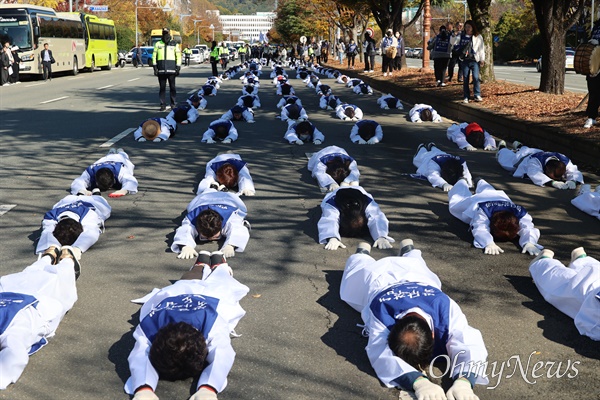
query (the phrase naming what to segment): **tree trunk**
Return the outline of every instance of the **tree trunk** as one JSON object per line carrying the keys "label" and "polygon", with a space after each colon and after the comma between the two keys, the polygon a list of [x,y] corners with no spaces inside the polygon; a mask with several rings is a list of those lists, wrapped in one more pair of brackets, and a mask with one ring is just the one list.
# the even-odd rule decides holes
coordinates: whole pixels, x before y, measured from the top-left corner
{"label": "tree trunk", "polygon": [[495,77],[493,65],[493,36],[491,31],[490,16],[489,12],[490,8],[491,0],[468,0],[469,10],[473,20],[479,32],[483,38],[485,50],[485,64],[480,70],[480,78],[482,82],[494,81]]}
{"label": "tree trunk", "polygon": [[566,32],[575,22],[579,17],[584,7],[584,0],[576,0],[577,5],[572,4],[576,1],[566,0],[532,0],[540,33],[543,41],[542,56],[542,70],[539,91],[552,94],[564,94],[564,88],[566,47]]}

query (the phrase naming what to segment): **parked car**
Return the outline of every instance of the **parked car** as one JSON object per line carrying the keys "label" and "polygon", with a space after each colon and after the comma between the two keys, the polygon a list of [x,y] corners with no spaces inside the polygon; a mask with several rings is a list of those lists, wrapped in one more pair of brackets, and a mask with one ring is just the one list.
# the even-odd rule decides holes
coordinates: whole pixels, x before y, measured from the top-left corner
{"label": "parked car", "polygon": [[200,44],[202,45],[197,45],[193,47],[196,48],[200,50],[204,57],[204,61],[205,60],[209,58],[209,54],[210,52],[208,46],[204,44]]}
{"label": "parked car", "polygon": [[423,49],[421,48],[414,48],[413,51],[413,57],[416,58],[422,58]]}
{"label": "parked car", "polygon": [[229,53],[229,60],[235,60],[239,58],[238,52],[236,48],[234,47],[228,47]]}
{"label": "parked car", "polygon": [[194,62],[199,64],[204,62],[204,54],[199,49],[195,48],[194,47],[191,51],[190,61],[193,62]]}
{"label": "parked car", "polygon": [[405,47],[405,55],[406,57],[410,57],[412,53],[413,49],[409,47]]}
{"label": "parked car", "polygon": [[133,51],[135,48],[134,46],[130,51],[126,53],[126,63],[132,63],[132,55]]}
{"label": "parked car", "polygon": [[[566,49],[565,62],[565,69],[566,71],[570,70],[574,70],[574,59],[575,51],[571,49]],[[536,68],[538,72],[542,72],[542,56],[540,56],[536,64]]]}
{"label": "parked car", "polygon": [[[152,57],[154,49],[153,47],[149,46],[143,46],[145,47],[140,47],[141,53],[141,58],[142,66],[145,65],[152,66]],[[137,53],[138,49],[135,47],[132,51],[132,64],[137,67]]]}

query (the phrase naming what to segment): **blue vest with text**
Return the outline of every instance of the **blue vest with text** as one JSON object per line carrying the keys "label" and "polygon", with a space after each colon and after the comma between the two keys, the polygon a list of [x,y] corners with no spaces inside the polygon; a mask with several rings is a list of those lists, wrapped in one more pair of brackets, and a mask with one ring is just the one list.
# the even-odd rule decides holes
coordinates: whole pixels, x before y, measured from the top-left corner
{"label": "blue vest with text", "polygon": [[[17,314],[21,311],[30,306],[37,308],[38,300],[33,296],[25,294],[10,292],[0,292],[0,333],[4,333],[8,328]],[[35,353],[48,343],[46,338],[41,338],[39,341],[32,345],[28,353],[30,355]]]}
{"label": "blue vest with text", "polygon": [[111,161],[107,161],[101,163],[95,164],[85,169],[88,174],[89,174],[90,178],[90,188],[96,188],[95,175],[99,169],[105,168],[109,169],[113,174],[115,178],[115,181],[117,181],[121,169],[124,163]]}
{"label": "blue vest with text", "polygon": [[489,220],[495,212],[508,211],[515,215],[519,219],[525,216],[527,212],[525,208],[519,205],[513,203],[509,201],[488,201],[484,202],[478,203],[478,207],[484,212]]}
{"label": "blue vest with text", "polygon": [[196,226],[196,222],[198,217],[200,213],[208,209],[210,209],[218,213],[222,218],[222,229],[226,223],[233,213],[239,209],[233,206],[221,204],[209,204],[200,206],[192,210],[192,211],[185,217],[189,219],[193,226]]}
{"label": "blue vest with text", "polygon": [[83,201],[78,201],[59,207],[53,209],[45,213],[43,219],[48,220],[52,220],[59,221],[60,215],[65,212],[71,212],[77,214],[79,217],[79,221],[83,220],[83,219],[87,214],[90,210],[95,210],[95,206],[90,203]]}
{"label": "blue vest with text", "polygon": [[216,174],[218,169],[225,164],[230,164],[239,172],[247,163],[241,160],[232,158],[231,159],[227,159],[219,162],[212,163],[210,167],[215,173]]}

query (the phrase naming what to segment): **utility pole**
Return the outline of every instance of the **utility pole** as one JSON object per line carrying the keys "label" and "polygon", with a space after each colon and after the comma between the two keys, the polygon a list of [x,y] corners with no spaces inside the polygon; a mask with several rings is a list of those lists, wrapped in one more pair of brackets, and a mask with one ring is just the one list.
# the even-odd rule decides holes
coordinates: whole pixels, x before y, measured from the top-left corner
{"label": "utility pole", "polygon": [[430,0],[424,0],[423,25],[423,41],[422,64],[422,70],[429,70],[429,51],[427,47],[430,36],[431,19],[430,6]]}

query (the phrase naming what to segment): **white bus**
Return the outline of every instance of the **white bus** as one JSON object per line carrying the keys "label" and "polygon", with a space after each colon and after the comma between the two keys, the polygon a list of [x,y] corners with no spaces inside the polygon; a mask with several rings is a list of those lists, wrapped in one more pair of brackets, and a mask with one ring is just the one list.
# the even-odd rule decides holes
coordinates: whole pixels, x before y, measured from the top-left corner
{"label": "white bus", "polygon": [[1,4],[0,9],[0,41],[8,40],[11,44],[19,47],[19,55],[22,61],[20,65],[20,74],[42,75],[43,70],[41,60],[40,53],[47,42],[56,62],[52,67],[52,72],[70,71],[75,75],[79,72],[79,68],[85,65],[85,55],[86,51],[83,26],[79,17],[58,16],[54,10],[50,8],[24,4]]}

